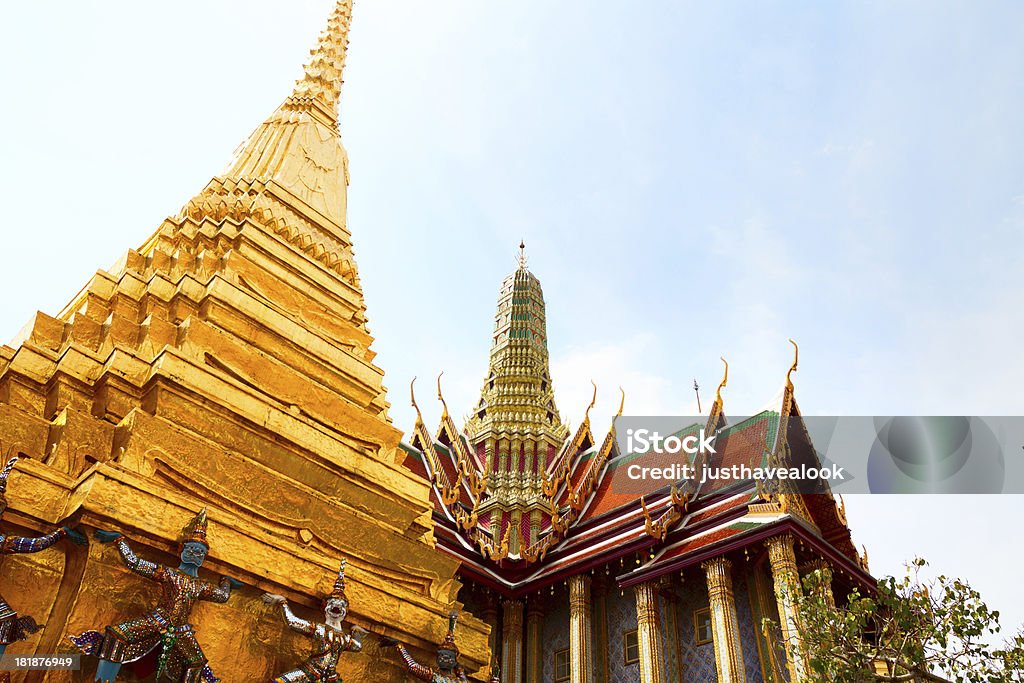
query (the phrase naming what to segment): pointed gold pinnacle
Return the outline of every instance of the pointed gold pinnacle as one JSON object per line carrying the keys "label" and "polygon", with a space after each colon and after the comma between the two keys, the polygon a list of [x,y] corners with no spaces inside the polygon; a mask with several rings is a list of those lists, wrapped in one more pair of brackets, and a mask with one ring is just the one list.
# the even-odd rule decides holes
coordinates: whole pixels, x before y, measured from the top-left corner
{"label": "pointed gold pinnacle", "polygon": [[311,52],[311,58],[304,68],[304,77],[296,82],[293,97],[301,100],[308,98],[321,103],[337,120],[337,113],[352,14],[352,0],[338,0],[334,10],[329,18],[326,30],[320,35],[317,45]]}

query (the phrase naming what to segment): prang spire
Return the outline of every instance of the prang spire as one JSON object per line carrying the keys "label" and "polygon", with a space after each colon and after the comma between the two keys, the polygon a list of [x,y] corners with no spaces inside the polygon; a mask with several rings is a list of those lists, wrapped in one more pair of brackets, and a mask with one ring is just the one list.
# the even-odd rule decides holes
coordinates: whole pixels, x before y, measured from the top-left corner
{"label": "prang spire", "polygon": [[511,457],[498,459],[491,467],[498,472],[511,468],[536,473],[543,470],[549,451],[557,451],[567,436],[567,428],[562,422],[555,404],[549,366],[545,305],[540,281],[526,266],[525,245],[521,242],[517,269],[505,278],[500,289],[495,318],[488,374],[483,386],[480,399],[466,427],[473,445],[493,440],[499,453],[510,448]]}
{"label": "prang spire", "polygon": [[334,10],[329,18],[327,27],[321,34],[315,48],[310,52],[311,58],[305,66],[303,78],[297,81],[292,97],[300,101],[311,100],[323,107],[333,120],[337,121],[338,107],[348,42],[348,37],[352,14],[352,0],[338,0]]}

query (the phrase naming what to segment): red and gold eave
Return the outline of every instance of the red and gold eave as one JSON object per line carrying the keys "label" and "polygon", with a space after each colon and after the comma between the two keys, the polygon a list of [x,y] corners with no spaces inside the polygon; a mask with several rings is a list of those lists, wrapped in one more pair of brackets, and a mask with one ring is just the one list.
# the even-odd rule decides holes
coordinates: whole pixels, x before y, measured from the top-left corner
{"label": "red and gold eave", "polygon": [[[851,585],[873,586],[866,559],[855,548],[842,505],[828,489],[816,494],[764,490],[753,481],[713,482],[701,487],[630,481],[630,486],[622,486],[628,465],[657,466],[657,456],[621,454],[611,427],[599,444],[591,431],[589,414],[547,467],[544,490],[549,508],[538,540],[518,554],[508,552],[508,537],[517,532],[527,539],[528,528],[511,529],[506,514],[496,543],[492,518],[474,513],[487,498],[485,457],[473,452],[465,435],[457,429],[446,408],[435,437],[431,437],[417,409],[417,423],[406,449],[406,466],[431,483],[437,548],[459,559],[461,575],[508,598],[520,598],[569,577],[603,568],[615,573],[619,586],[626,587],[695,565],[708,558],[745,548],[758,548],[764,539],[790,530],[809,556],[825,557]],[[720,389],[703,426],[708,433],[718,433],[716,457],[722,467],[743,464],[759,467],[776,454],[787,450],[795,463],[816,461],[815,450],[801,418],[788,372],[785,385],[771,408],[738,424],[728,425]]]}

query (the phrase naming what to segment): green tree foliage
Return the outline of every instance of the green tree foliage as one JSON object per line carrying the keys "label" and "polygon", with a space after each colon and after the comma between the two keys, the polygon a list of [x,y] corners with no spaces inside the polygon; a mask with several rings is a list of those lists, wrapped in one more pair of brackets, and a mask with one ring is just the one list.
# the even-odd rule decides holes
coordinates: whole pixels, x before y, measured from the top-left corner
{"label": "green tree foliage", "polygon": [[[880,580],[876,592],[869,595],[855,589],[838,608],[831,598],[831,574],[826,570],[816,570],[805,577],[803,594],[794,597],[801,618],[797,630],[803,646],[812,681],[826,683],[914,682],[943,683],[1024,683],[1024,629],[1000,645],[999,611],[991,610],[967,582],[942,576],[925,580],[920,573],[927,564],[923,559],[914,559],[903,578],[887,577]],[[787,679],[776,662],[774,677],[777,682]],[[777,627],[766,621],[765,629],[778,633]]]}

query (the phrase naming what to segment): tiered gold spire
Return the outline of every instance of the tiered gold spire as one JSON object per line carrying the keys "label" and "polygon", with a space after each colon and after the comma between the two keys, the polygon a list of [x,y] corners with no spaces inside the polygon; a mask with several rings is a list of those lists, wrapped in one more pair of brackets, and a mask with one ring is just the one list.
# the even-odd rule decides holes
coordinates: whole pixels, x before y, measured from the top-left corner
{"label": "tiered gold spire", "polygon": [[347,251],[350,236],[346,229],[347,189],[349,178],[347,153],[342,145],[338,128],[338,108],[353,0],[339,0],[304,69],[304,76],[297,81],[293,92],[278,108],[236,151],[233,159],[224,172],[215,182],[246,183],[246,192],[251,181],[274,181],[329,220],[327,239],[321,246],[331,252],[331,241],[341,241],[334,255],[342,261],[353,262]]}
{"label": "tiered gold spire", "polygon": [[[568,435],[566,426],[562,424],[555,402],[550,374],[546,332],[546,312],[540,280],[527,269],[524,247],[521,243],[517,269],[502,282],[497,307],[488,374],[483,386],[480,400],[467,425],[467,430],[474,445],[486,439],[528,441],[534,442],[542,452],[560,447]],[[535,472],[534,465],[519,468]]]}
{"label": "tiered gold spire", "polygon": [[305,65],[303,78],[297,81],[292,97],[296,104],[307,101],[325,108],[332,121],[337,121],[338,105],[347,50],[349,29],[352,15],[352,0],[338,0],[335,9],[329,19],[327,28],[321,35],[317,45],[311,52],[311,60]]}
{"label": "tiered gold spire", "polygon": [[544,299],[540,282],[527,268],[524,247],[521,243],[517,269],[502,282],[497,307],[488,374],[484,382],[480,400],[465,427],[471,446],[487,463],[490,496],[480,506],[479,513],[491,512],[491,532],[496,542],[514,528],[509,547],[512,556],[519,556],[538,539],[542,517],[548,515],[549,503],[543,492],[546,467],[568,437],[568,429],[562,422],[555,402],[549,367]]}

